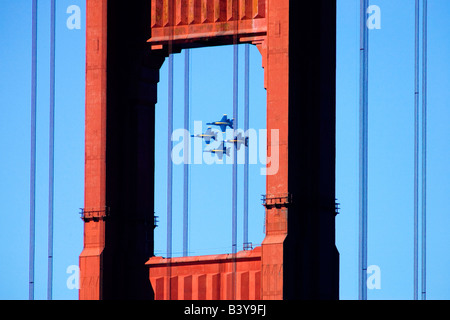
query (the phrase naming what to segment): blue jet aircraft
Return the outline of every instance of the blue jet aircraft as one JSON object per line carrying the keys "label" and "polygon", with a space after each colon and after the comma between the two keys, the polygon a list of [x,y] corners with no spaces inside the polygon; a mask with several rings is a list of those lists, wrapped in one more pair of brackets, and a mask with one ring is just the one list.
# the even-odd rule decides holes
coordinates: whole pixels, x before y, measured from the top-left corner
{"label": "blue jet aircraft", "polygon": [[209,152],[217,155],[221,162],[225,153],[228,157],[230,154],[230,148],[225,147],[223,141],[217,149],[205,150],[203,151],[205,152]]}
{"label": "blue jet aircraft", "polygon": [[242,137],[242,133],[240,131],[237,136],[232,140],[225,140],[225,142],[232,143],[236,144],[237,150],[240,150],[241,145],[243,144],[247,147],[248,146],[248,142],[249,138],[247,137]]}
{"label": "blue jet aircraft", "polygon": [[210,126],[204,134],[192,135],[190,136],[193,137],[197,137],[202,138],[204,139],[206,144],[209,145],[211,141],[211,139],[216,140],[217,140],[217,132],[213,132],[211,129],[211,127]]}
{"label": "blue jet aircraft", "polygon": [[213,122],[211,123],[207,123],[207,125],[212,125],[219,126],[222,132],[225,132],[228,125],[232,130],[233,128],[233,119],[228,119],[226,114],[225,114],[220,121]]}

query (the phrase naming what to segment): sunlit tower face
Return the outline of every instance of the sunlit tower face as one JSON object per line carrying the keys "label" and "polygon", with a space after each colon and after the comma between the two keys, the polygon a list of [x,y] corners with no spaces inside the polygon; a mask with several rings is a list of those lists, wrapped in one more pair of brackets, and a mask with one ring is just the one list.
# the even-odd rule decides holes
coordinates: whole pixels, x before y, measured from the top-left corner
{"label": "sunlit tower face", "polygon": [[[132,5],[91,0],[87,2],[86,105],[86,194],[85,209],[98,210],[108,208],[109,216],[85,222],[85,246],[80,258],[81,283],[90,284],[81,290],[80,298],[106,298],[146,295],[150,291],[148,280],[152,276],[155,242],[154,215],[159,216],[159,226],[165,222],[155,203],[167,197],[167,251],[170,262],[166,267],[168,274],[152,283],[159,298],[158,287],[164,290],[163,299],[172,299],[178,285],[197,287],[202,283],[214,281],[220,299],[230,296],[223,293],[231,289],[231,298],[240,297],[239,288],[249,288],[248,293],[258,291],[261,299],[281,299],[307,297],[338,298],[338,255],[334,244],[335,102],[335,31],[336,5],[320,2],[308,3],[309,13],[305,19],[296,19],[294,15],[303,11],[295,1],[283,0],[223,1],[192,1],[186,6],[172,6],[176,1],[138,1]],[[212,57],[205,56],[192,71],[193,75],[218,81],[216,86],[205,86],[209,93],[195,87],[199,81],[192,79],[192,98],[190,120],[216,121],[220,129],[239,126],[239,49],[238,43],[256,45],[264,73],[255,95],[265,99],[265,112],[261,112],[263,101],[250,109],[265,121],[255,126],[266,130],[265,170],[249,175],[257,188],[265,186],[263,207],[265,212],[264,234],[257,249],[238,251],[238,215],[237,152],[233,153],[231,200],[220,191],[207,196],[221,198],[209,207],[195,204],[205,198],[205,187],[211,190],[205,181],[194,182],[197,174],[212,177],[219,177],[218,181],[230,181],[229,176],[220,179],[220,171],[227,172],[228,147],[231,155],[238,145],[236,132],[215,145],[208,146],[215,152],[200,152],[202,158],[222,154],[224,165],[191,166],[191,218],[200,217],[188,225],[201,228],[202,233],[213,230],[211,226],[227,205],[232,205],[231,233],[232,269],[219,276],[192,274],[193,278],[175,281],[170,263],[174,263],[172,231],[181,220],[174,219],[177,210],[172,205],[175,193],[173,185],[167,184],[167,194],[157,195],[160,187],[157,176],[166,170],[158,170],[159,157],[166,152],[167,180],[175,183],[177,167],[170,161],[173,141],[169,137],[182,123],[177,124],[175,108],[183,103],[176,100],[175,55],[184,49],[231,45],[229,53],[231,67],[225,63],[213,66],[228,68],[212,78],[198,72],[211,72],[204,67]],[[167,128],[167,146],[160,155],[155,136],[158,132],[157,102],[163,99],[156,88],[168,82]],[[165,73],[160,70],[168,56],[168,81],[160,81]],[[252,269],[247,269],[245,255],[254,252]],[[204,243],[219,237],[217,232],[197,240]],[[256,206],[253,194],[249,196],[249,207]],[[313,233],[304,230],[321,230],[319,238]],[[301,45],[295,35],[304,34]],[[231,115],[223,121],[217,117],[224,114]],[[194,238],[190,238],[190,249],[195,247]],[[207,214],[193,213],[197,210],[208,210]],[[199,197],[194,193],[197,187],[202,193]],[[223,79],[232,69],[228,82]],[[249,151],[253,145],[250,136],[248,146]],[[321,30],[310,34],[304,30]],[[266,181],[256,184],[257,177]],[[306,267],[301,261],[311,261]],[[113,281],[122,278],[120,285]],[[331,211],[324,216],[322,210]],[[219,91],[211,98],[213,90]]]}

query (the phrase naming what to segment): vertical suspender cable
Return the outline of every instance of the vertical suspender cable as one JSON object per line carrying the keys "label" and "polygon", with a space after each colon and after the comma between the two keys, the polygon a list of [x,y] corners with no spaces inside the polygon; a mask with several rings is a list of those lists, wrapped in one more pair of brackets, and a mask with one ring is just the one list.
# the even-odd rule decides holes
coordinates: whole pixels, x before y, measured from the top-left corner
{"label": "vertical suspender cable", "polygon": [[[173,144],[172,140],[173,126],[173,66],[174,62],[173,49],[173,29],[169,36],[168,50],[169,58],[168,91],[168,104],[167,108],[168,112],[167,119],[167,250],[168,268],[166,298],[166,300],[171,300],[172,294],[171,290],[172,264],[172,194],[173,190],[172,186],[173,180],[173,167],[172,156]],[[168,9],[170,14],[169,21],[169,25],[175,22],[175,4],[174,0],[170,0]]]}
{"label": "vertical suspender cable", "polygon": [[[234,143],[232,178],[232,251],[233,261],[232,284],[232,300],[236,299],[237,280],[236,277],[236,265],[237,243],[237,144]],[[233,139],[236,137],[238,125],[238,75],[239,67],[238,69],[239,62],[238,31],[239,12],[238,5],[238,1],[233,1],[233,15],[235,18],[235,32],[233,38]]]}
{"label": "vertical suspender cable", "polygon": [[189,162],[190,156],[189,147],[190,143],[189,138],[189,92],[190,62],[189,64],[190,57],[190,53],[189,49],[185,49],[185,64],[184,95],[184,127],[185,131],[184,144],[184,174],[183,209],[183,256],[188,256],[188,206],[189,184]]}
{"label": "vertical suspender cable", "polygon": [[367,197],[368,175],[368,42],[368,29],[366,26],[366,14],[368,6],[368,0],[360,0],[360,17],[360,136],[359,159],[359,300],[367,300],[367,222]]}
{"label": "vertical suspender cable", "polygon": [[[244,143],[245,152],[244,175],[244,217],[243,226],[244,230],[243,234],[243,243],[248,245],[248,191],[249,187],[248,183],[249,173],[249,151],[247,147],[246,148]],[[246,43],[245,48],[245,88],[244,123],[244,137],[248,138],[249,122],[249,59],[249,55],[250,45]]]}
{"label": "vertical suspender cable", "polygon": [[31,82],[31,155],[30,178],[30,234],[29,257],[29,300],[34,300],[34,271],[35,249],[35,193],[36,161],[36,107],[37,61],[37,0],[32,0],[32,59]]}
{"label": "vertical suspender cable", "polygon": [[[191,50],[189,53],[189,78],[188,76],[189,83],[189,87],[188,85],[189,91],[189,119],[192,119],[192,110],[191,106],[193,105],[192,102],[192,82],[193,84],[192,76],[192,72],[191,72],[193,64],[192,57],[193,56]],[[188,235],[187,240],[188,240],[187,244],[187,248],[188,254],[190,249],[189,244],[189,236],[191,228],[191,215],[189,215],[189,212],[191,212],[192,202],[191,200],[192,194],[190,191],[188,194],[188,206],[187,213],[188,211],[187,229]],[[188,181],[188,190],[191,190],[192,181],[191,174],[191,167],[189,164],[188,169],[189,178]],[[191,146],[191,139],[189,142],[189,146]],[[191,153],[189,153],[190,158],[191,160]],[[191,152],[190,149],[189,152]]]}
{"label": "vertical suspender cable", "polygon": [[[234,147],[233,157],[232,190],[232,241],[233,267],[233,282],[232,280],[233,291],[232,289],[233,300],[235,299],[236,283],[236,263],[235,259],[237,251],[237,145],[235,142]],[[238,45],[234,43],[233,49],[234,51],[233,60],[233,137],[236,137],[236,132],[238,125]]]}
{"label": "vertical suspender cable", "polygon": [[[169,52],[169,69],[168,100],[168,137],[167,170],[167,257],[169,260],[169,273],[170,271],[170,260],[172,257],[172,186],[173,176],[172,172],[173,168],[172,160],[171,155],[172,157],[173,142],[172,144],[173,121],[173,54]],[[170,273],[169,275],[169,300],[170,298]]]}
{"label": "vertical suspender cable", "polygon": [[48,272],[47,295],[47,300],[52,300],[53,260],[53,215],[54,199],[53,201],[54,193],[54,130],[55,92],[55,5],[56,7],[55,0],[51,0],[51,28],[50,51],[50,121],[49,144],[49,192],[48,215]]}
{"label": "vertical suspender cable", "polygon": [[426,300],[426,176],[427,154],[427,19],[427,0],[423,0],[423,41],[422,70],[422,271],[421,275],[422,277],[422,300]]}
{"label": "vertical suspender cable", "polygon": [[414,71],[415,75],[414,92],[414,245],[413,260],[414,258],[413,267],[413,294],[414,300],[418,300],[418,171],[419,125],[419,108],[418,110],[419,102],[419,0],[415,0],[415,60]]}
{"label": "vertical suspender cable", "polygon": [[[173,144],[172,140],[173,126],[173,74],[174,62],[172,38],[173,34],[169,35],[168,52],[169,55],[168,60],[169,64],[168,69],[168,128],[167,137],[168,141],[167,158],[167,247],[168,269],[168,280],[167,295],[166,299],[171,300],[171,269],[172,247],[172,194],[173,190],[172,186],[173,180],[173,167],[172,156]],[[171,0],[169,10],[172,14],[170,23],[173,23],[175,10],[174,1]]]}

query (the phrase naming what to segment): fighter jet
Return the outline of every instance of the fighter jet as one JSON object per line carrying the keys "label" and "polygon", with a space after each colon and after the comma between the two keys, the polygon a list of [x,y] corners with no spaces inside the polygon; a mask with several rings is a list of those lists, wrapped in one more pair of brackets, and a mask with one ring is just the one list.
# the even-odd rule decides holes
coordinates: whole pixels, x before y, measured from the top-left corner
{"label": "fighter jet", "polygon": [[221,162],[225,153],[228,157],[230,154],[230,148],[225,147],[223,141],[217,149],[205,150],[203,151],[205,152],[209,152],[217,155]]}
{"label": "fighter jet", "polygon": [[217,140],[217,132],[213,132],[211,129],[211,127],[210,126],[204,134],[192,135],[190,136],[192,137],[196,137],[203,138],[206,144],[209,145],[211,141],[211,139],[216,140]]}
{"label": "fighter jet", "polygon": [[232,130],[233,128],[233,119],[228,119],[226,114],[224,114],[224,115],[220,121],[213,122],[211,123],[207,123],[207,125],[212,125],[219,126],[222,132],[225,132],[228,125]]}
{"label": "fighter jet", "polygon": [[230,140],[225,140],[225,142],[232,143],[236,144],[237,150],[240,150],[241,145],[244,144],[247,148],[248,144],[248,137],[243,137],[241,132],[239,132],[237,136],[234,139]]}

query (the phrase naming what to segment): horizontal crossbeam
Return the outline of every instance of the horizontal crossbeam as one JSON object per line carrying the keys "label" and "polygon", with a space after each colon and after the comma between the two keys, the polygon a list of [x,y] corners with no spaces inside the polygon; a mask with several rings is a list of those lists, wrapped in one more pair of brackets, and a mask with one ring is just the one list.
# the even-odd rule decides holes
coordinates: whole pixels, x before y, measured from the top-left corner
{"label": "horizontal crossbeam", "polygon": [[[265,36],[267,32],[266,17],[266,0],[157,0],[152,2],[151,23],[152,37],[148,40],[154,49],[162,48],[162,46],[170,42],[186,44],[188,42],[206,41],[210,39],[219,40],[232,41],[232,37],[237,36],[240,42],[248,42],[251,38]],[[172,1],[175,6],[174,12],[171,5]]]}

